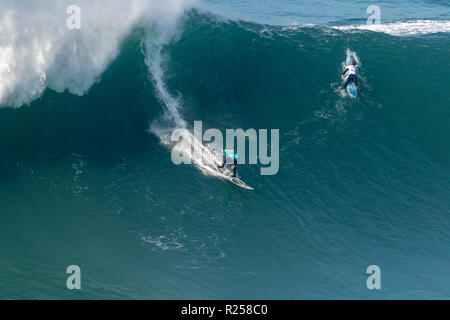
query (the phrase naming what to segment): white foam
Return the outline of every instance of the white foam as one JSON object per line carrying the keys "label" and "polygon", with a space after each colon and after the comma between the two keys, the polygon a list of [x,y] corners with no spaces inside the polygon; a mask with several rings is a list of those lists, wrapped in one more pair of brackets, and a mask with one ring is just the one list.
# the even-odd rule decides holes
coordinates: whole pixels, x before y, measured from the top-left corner
{"label": "white foam", "polygon": [[[192,5],[193,0],[116,0],[49,0],[44,1],[22,0],[1,0],[0,5],[0,106],[9,106],[18,107],[39,97],[47,87],[60,92],[67,90],[73,94],[82,95],[93,85],[119,52],[121,41],[137,24],[143,22],[153,24],[169,34],[176,28],[176,22],[185,10]],[[66,21],[69,16],[66,11],[70,4],[77,4],[81,9],[81,30],[69,30],[66,25]]]}
{"label": "white foam", "polygon": [[416,21],[399,22],[382,24],[364,25],[359,25],[341,26],[334,27],[332,28],[345,31],[349,31],[366,30],[376,32],[380,32],[395,36],[406,36],[421,35],[441,33],[446,33],[450,32],[450,21],[440,20],[414,20]]}
{"label": "white foam", "polygon": [[188,130],[184,130],[182,144],[176,144],[171,141],[171,136],[175,129],[186,129],[187,125],[180,113],[182,108],[181,97],[176,98],[171,95],[164,80],[164,72],[162,67],[164,62],[162,50],[163,46],[161,42],[154,35],[147,38],[143,44],[143,51],[146,56],[145,61],[148,67],[150,76],[155,88],[156,95],[160,101],[163,108],[163,116],[155,120],[150,126],[150,131],[159,137],[162,144],[168,147],[169,149],[174,148],[176,152],[185,155],[206,175],[219,176],[225,176],[222,172],[217,169],[221,163],[221,159],[222,152],[219,156],[209,149],[190,132]]}

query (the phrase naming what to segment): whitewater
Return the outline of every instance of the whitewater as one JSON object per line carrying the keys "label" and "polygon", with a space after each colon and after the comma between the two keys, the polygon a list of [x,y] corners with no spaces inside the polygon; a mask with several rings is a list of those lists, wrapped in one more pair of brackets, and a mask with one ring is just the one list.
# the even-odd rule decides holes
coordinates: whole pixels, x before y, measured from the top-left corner
{"label": "whitewater", "polygon": [[165,1],[163,6],[158,0],[108,1],[78,1],[82,16],[82,26],[80,30],[71,30],[66,27],[66,21],[69,17],[65,10],[73,3],[67,0],[53,0],[41,2],[5,0],[0,5],[0,105],[5,106],[19,107],[41,96],[47,87],[58,92],[68,91],[77,95],[85,94],[117,56],[123,40],[138,23],[157,27],[162,37],[169,39],[176,31],[177,20],[193,2],[176,0]]}

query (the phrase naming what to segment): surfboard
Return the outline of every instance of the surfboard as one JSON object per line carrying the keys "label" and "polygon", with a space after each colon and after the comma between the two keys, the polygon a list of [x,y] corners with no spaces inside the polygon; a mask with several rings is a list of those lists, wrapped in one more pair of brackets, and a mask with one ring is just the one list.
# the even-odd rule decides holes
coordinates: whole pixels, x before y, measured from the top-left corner
{"label": "surfboard", "polygon": [[[354,82],[352,81],[348,84],[347,89],[347,91],[350,97],[355,98],[357,97],[358,90]],[[346,67],[349,66],[354,59],[353,55],[352,54],[348,52],[347,55],[345,65],[344,71]],[[348,76],[345,78],[345,82],[347,80]]]}
{"label": "surfboard", "polygon": [[222,153],[223,155],[223,150],[218,150],[220,155],[216,154],[216,149],[212,150],[210,150],[207,146],[206,148],[213,156],[216,167],[214,169],[208,166],[206,166],[202,169],[205,169],[213,174],[221,177],[242,188],[249,190],[254,190],[254,188],[253,188],[237,177],[233,177],[231,171],[227,168],[226,167],[222,168],[218,167],[221,163],[222,159],[221,158]]}
{"label": "surfboard", "polygon": [[358,90],[356,86],[352,80],[348,85],[347,87],[347,91],[350,96],[354,98],[358,97],[357,96]]}
{"label": "surfboard", "polygon": [[219,172],[221,172],[223,177],[234,184],[242,188],[249,190],[254,190],[254,188],[253,188],[240,179],[236,177],[233,177],[231,172],[228,169],[224,168],[218,168]]}

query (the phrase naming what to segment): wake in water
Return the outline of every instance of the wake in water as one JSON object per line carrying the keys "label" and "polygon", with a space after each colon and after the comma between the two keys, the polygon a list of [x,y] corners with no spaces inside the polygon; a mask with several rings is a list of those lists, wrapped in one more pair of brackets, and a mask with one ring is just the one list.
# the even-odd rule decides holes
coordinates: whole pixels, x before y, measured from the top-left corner
{"label": "wake in water", "polygon": [[142,45],[145,58],[145,62],[148,67],[150,75],[156,91],[157,96],[164,108],[162,117],[152,122],[150,127],[150,131],[159,137],[162,144],[170,148],[174,152],[188,157],[204,174],[224,177],[224,173],[218,170],[218,166],[221,165],[221,161],[217,155],[213,151],[209,149],[190,132],[186,130],[177,131],[181,134],[182,143],[177,143],[171,140],[174,130],[181,129],[187,129],[186,123],[180,114],[181,104],[181,97],[175,98],[170,94],[164,81],[164,74],[162,65],[164,61],[162,52],[164,43],[160,38],[155,39],[153,36],[147,36],[144,40]]}

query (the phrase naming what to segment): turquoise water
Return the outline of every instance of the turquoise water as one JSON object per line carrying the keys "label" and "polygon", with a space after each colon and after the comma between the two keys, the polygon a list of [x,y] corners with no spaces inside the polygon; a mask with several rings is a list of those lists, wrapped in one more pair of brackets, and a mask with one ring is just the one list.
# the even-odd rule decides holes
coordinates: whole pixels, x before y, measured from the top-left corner
{"label": "turquoise water", "polygon": [[[280,20],[286,11],[304,23],[320,24],[313,27],[290,27],[258,24],[267,18],[273,5],[267,4],[252,14],[249,22],[222,19],[215,14],[228,14],[224,4],[210,9],[214,16],[202,10],[188,10],[181,18],[178,37],[162,46],[160,55],[150,55],[143,47],[154,38],[141,24],[123,38],[117,55],[87,92],[79,95],[47,88],[41,96],[17,108],[0,107],[0,298],[76,299],[111,298],[146,299],[448,299],[450,295],[449,246],[450,214],[450,93],[450,35],[446,32],[404,36],[366,30],[340,30],[320,25],[342,20],[346,10],[325,9],[327,13],[303,20],[291,9],[295,1],[278,2]],[[168,108],[155,79],[161,79],[189,128],[198,119],[208,128],[280,128],[280,170],[276,176],[260,176],[260,165],[239,165],[237,174],[256,190],[245,191],[222,179],[205,175],[193,165],[174,166],[169,150],[151,127]],[[362,91],[356,101],[341,95],[339,76],[347,48],[356,52],[360,60]],[[425,19],[445,18],[448,2],[412,1],[410,19],[416,6]],[[68,265],[79,265],[82,271],[82,291],[69,291],[66,287]],[[370,291],[366,286],[366,267],[379,264],[382,272],[382,289]],[[145,62],[162,56],[163,79]],[[430,6],[429,17],[420,9]],[[392,22],[400,16],[391,14]]]}

